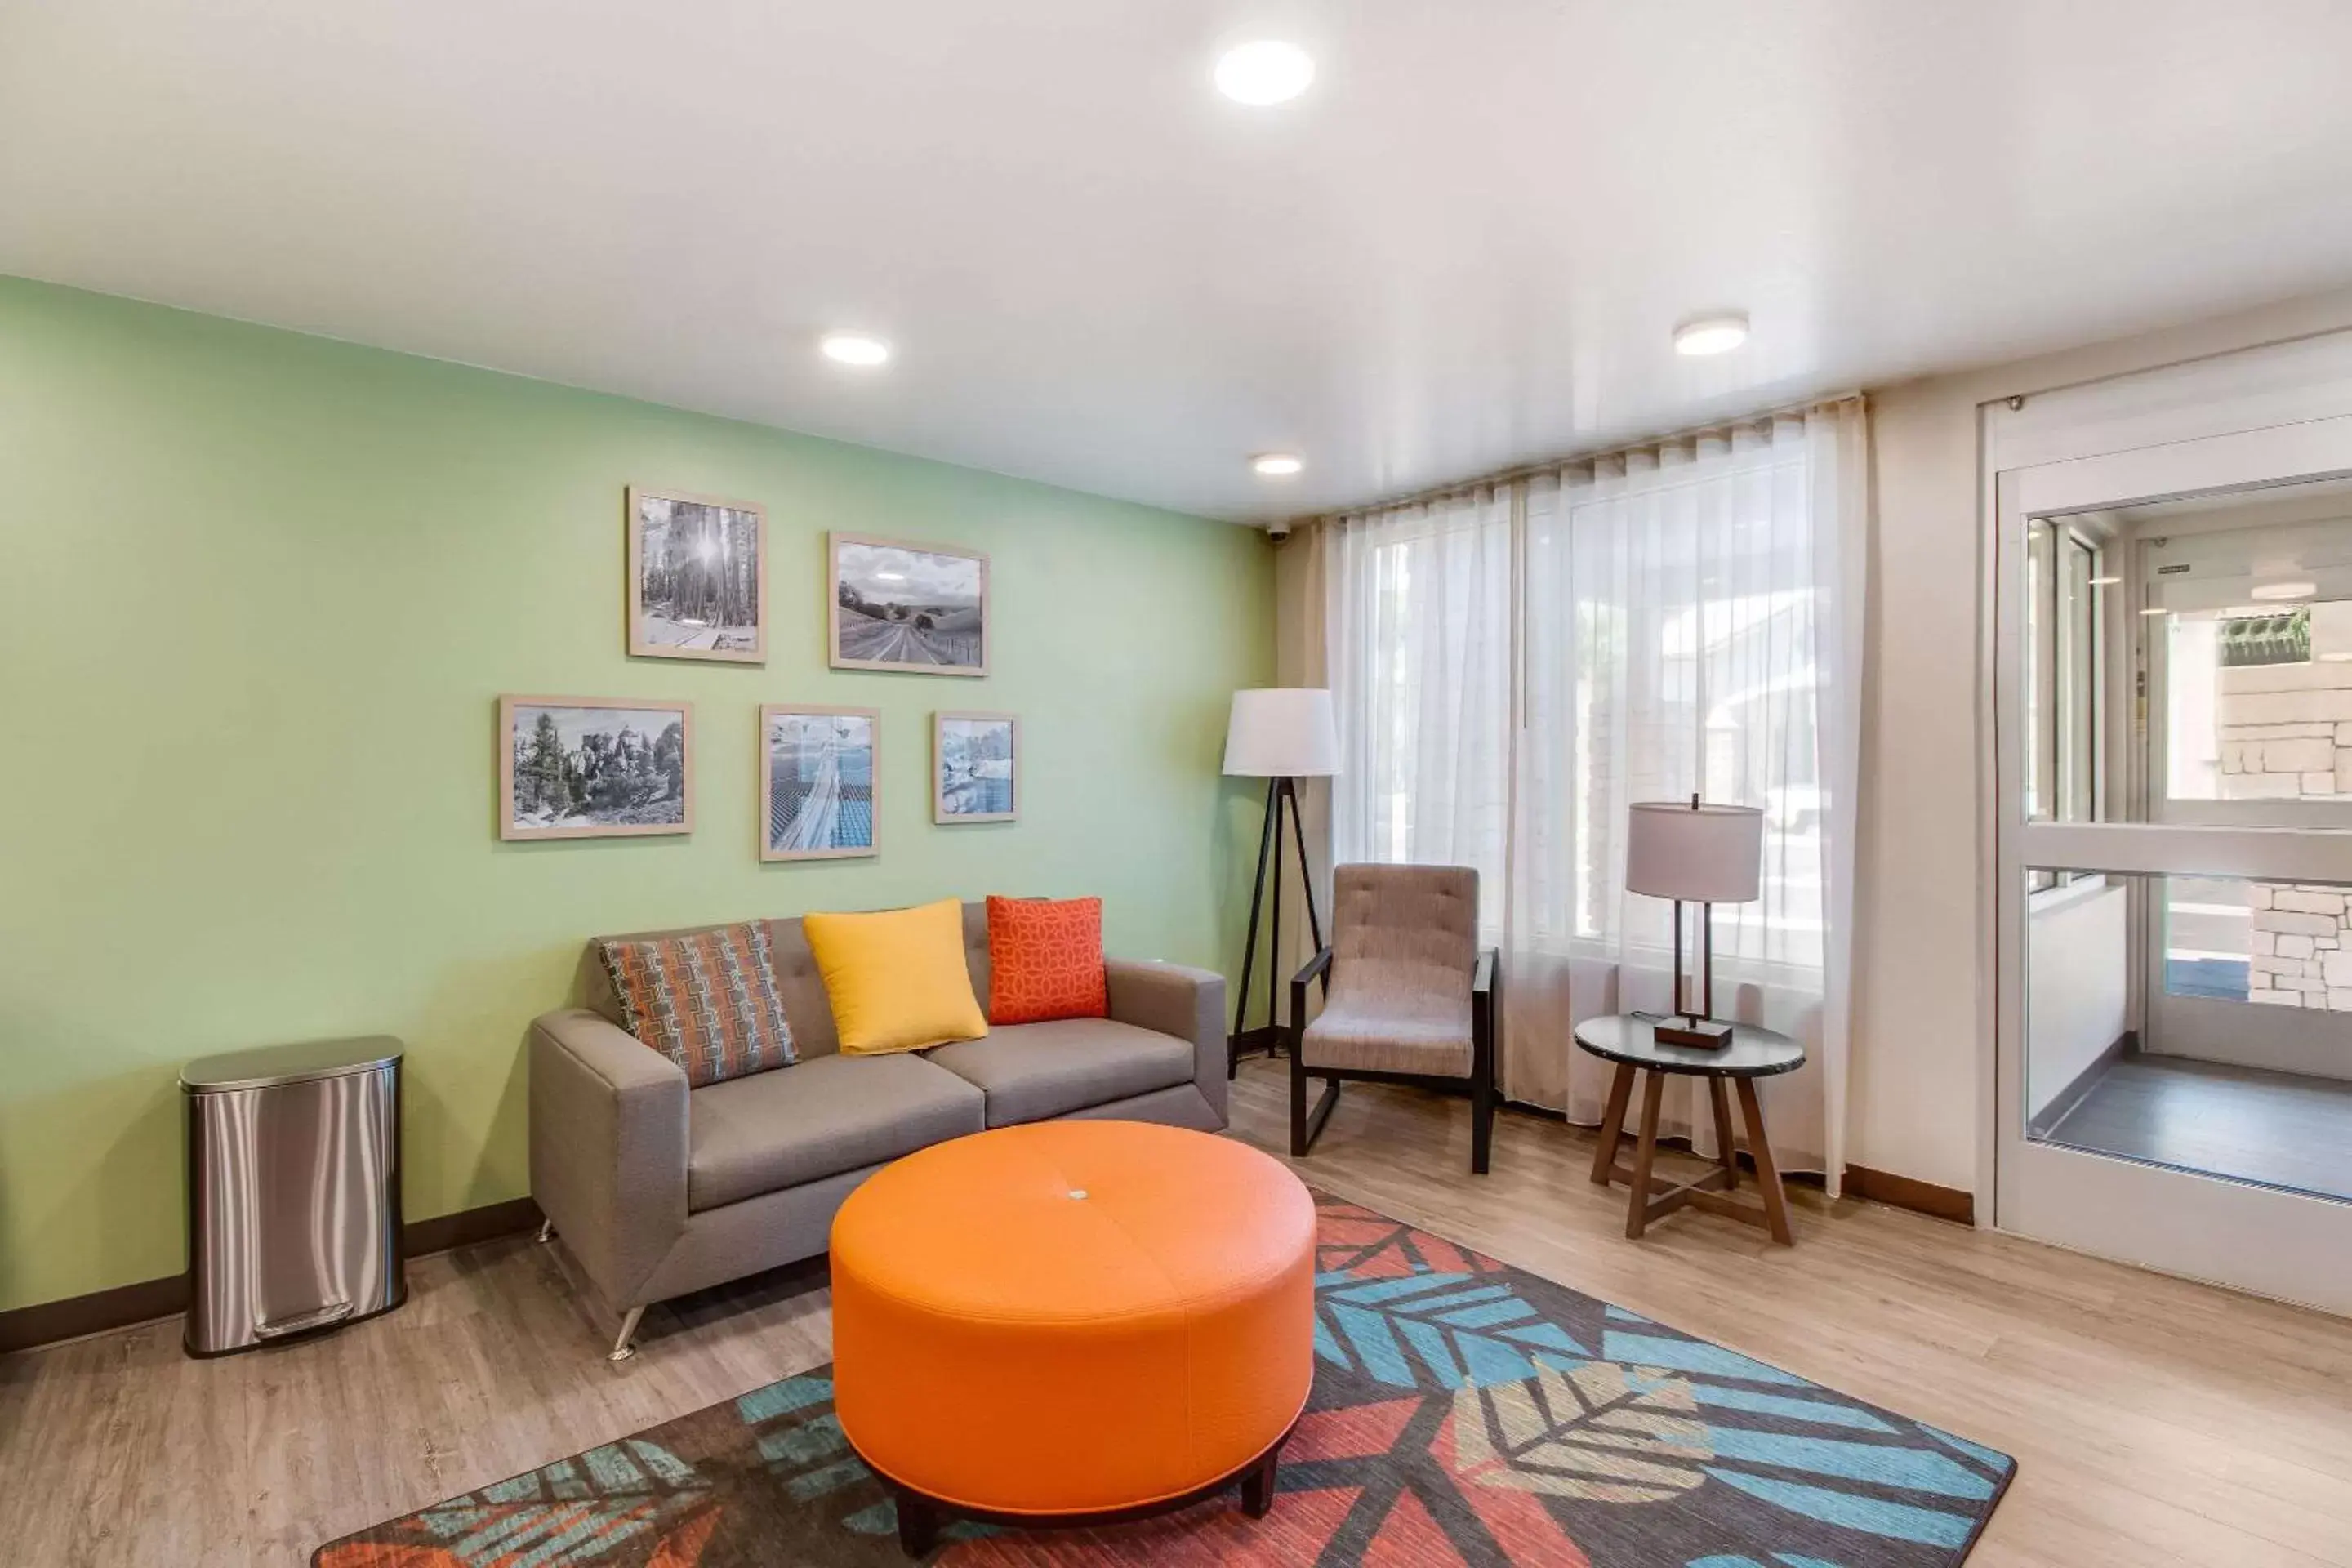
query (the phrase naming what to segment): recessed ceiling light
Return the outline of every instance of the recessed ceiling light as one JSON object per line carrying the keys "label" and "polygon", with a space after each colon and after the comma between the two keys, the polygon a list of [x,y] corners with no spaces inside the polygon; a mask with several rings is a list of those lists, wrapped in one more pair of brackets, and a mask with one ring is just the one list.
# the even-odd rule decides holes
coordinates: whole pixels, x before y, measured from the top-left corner
{"label": "recessed ceiling light", "polygon": [[1673,335],[1674,345],[1677,353],[1686,356],[1706,356],[1724,353],[1740,346],[1748,337],[1748,322],[1744,313],[1731,312],[1708,315],[1689,320],[1676,327]]}
{"label": "recessed ceiling light", "polygon": [[1254,471],[1262,477],[1285,478],[1297,475],[1303,470],[1303,460],[1297,456],[1284,453],[1265,453],[1254,458],[1251,465]]}
{"label": "recessed ceiling light", "polygon": [[821,352],[827,357],[840,363],[862,366],[880,365],[890,358],[890,347],[881,340],[864,333],[846,331],[836,331],[825,334],[820,343]]}
{"label": "recessed ceiling light", "polygon": [[1218,90],[1235,101],[1257,107],[1288,100],[1304,92],[1314,78],[1313,59],[1297,46],[1278,40],[1260,40],[1238,46],[1220,57],[1213,73]]}
{"label": "recessed ceiling light", "polygon": [[2259,601],[2285,601],[2310,597],[2317,592],[2316,584],[2307,581],[2278,581],[2255,585],[2249,590],[2250,597]]}

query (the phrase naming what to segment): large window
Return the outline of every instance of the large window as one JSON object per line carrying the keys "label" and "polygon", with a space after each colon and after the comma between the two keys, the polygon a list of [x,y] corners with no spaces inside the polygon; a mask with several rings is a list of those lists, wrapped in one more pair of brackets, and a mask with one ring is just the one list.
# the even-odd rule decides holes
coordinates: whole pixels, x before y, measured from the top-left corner
{"label": "large window", "polygon": [[1823,762],[1824,658],[1837,622],[1821,613],[1837,589],[1813,444],[1801,420],[1758,426],[1475,491],[1449,502],[1342,520],[1330,555],[1330,642],[1346,755],[1334,795],[1339,858],[1467,864],[1480,869],[1487,927],[1526,950],[1661,960],[1672,948],[1671,905],[1623,893],[1623,829],[1630,804],[1692,795],[1759,807],[1766,816],[1763,897],[1716,911],[1718,958],[1816,976],[1826,960],[1829,825],[1842,805]]}

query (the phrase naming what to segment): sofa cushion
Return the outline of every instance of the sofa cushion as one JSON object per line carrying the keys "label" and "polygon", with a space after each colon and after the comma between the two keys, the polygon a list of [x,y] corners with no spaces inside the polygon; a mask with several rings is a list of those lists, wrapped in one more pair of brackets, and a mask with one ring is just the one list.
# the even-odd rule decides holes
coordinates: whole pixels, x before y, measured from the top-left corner
{"label": "sofa cushion", "polygon": [[694,1091],[688,1098],[688,1207],[698,1212],[899,1157],[937,1142],[981,1131],[986,1123],[982,1092],[958,1076],[913,1055],[855,1057],[830,1055]]}
{"label": "sofa cushion", "polygon": [[790,1027],[772,980],[767,930],[749,922],[698,932],[645,940],[610,939],[598,943],[625,1030],[667,1057],[684,1071],[692,1089],[787,1066],[796,1059]]}
{"label": "sofa cushion", "polygon": [[958,900],[945,900],[914,908],[866,913],[808,913],[801,926],[824,981],[842,1053],[854,1055],[898,1052],[984,1037],[989,1028],[976,998],[964,951],[964,913]]}
{"label": "sofa cushion", "polygon": [[1098,897],[1065,900],[1019,899],[991,895],[986,900],[992,977],[988,1010],[992,1026],[1074,1018],[1098,1018],[1108,1016],[1106,968],[1101,929],[1102,901]]}
{"label": "sofa cushion", "polygon": [[1002,1027],[983,1039],[945,1045],[928,1053],[928,1059],[985,1092],[987,1125],[993,1127],[1040,1120],[1191,1081],[1195,1072],[1194,1048],[1191,1041],[1107,1019],[1068,1019]]}

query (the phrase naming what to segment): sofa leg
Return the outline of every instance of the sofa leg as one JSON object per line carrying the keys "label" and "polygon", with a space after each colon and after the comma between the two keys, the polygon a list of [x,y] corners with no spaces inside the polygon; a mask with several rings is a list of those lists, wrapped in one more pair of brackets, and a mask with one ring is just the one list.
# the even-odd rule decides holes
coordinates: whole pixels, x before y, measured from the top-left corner
{"label": "sofa leg", "polygon": [[1474,1175],[1486,1175],[1489,1169],[1495,1106],[1494,1088],[1490,1080],[1483,1079],[1474,1087],[1471,1169]]}
{"label": "sofa leg", "polygon": [[553,1240],[556,1234],[551,1219],[544,1219],[538,1230],[536,1238],[539,1243],[545,1244]]}
{"label": "sofa leg", "polygon": [[634,1340],[646,1309],[644,1305],[629,1308],[624,1318],[613,1349],[607,1355],[607,1362],[621,1363],[631,1359],[635,1353]]}

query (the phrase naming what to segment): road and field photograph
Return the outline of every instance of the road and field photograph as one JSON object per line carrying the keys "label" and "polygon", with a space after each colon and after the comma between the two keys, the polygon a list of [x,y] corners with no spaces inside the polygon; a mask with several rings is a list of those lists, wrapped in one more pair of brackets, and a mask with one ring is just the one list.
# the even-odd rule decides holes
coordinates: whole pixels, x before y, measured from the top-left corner
{"label": "road and field photograph", "polygon": [[832,662],[835,668],[886,668],[950,674],[984,675],[987,664],[985,626],[988,561],[978,553],[886,543],[835,535],[833,552],[834,602]]}

